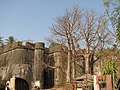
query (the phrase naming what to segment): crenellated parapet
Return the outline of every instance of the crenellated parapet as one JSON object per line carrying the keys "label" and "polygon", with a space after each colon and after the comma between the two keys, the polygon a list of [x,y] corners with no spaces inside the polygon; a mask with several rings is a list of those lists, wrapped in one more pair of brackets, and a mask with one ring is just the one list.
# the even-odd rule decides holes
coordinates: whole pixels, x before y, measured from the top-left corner
{"label": "crenellated parapet", "polygon": [[49,53],[53,53],[66,51],[64,50],[67,48],[64,48],[66,47],[61,44],[56,43],[52,43],[49,47]]}
{"label": "crenellated parapet", "polygon": [[6,53],[13,50],[18,49],[30,49],[34,50],[35,46],[35,44],[27,42],[26,43],[25,45],[19,44],[19,42],[18,42],[11,44],[7,44],[0,48],[0,54]]}
{"label": "crenellated parapet", "polygon": [[37,42],[39,43],[35,43],[35,49],[45,49],[45,44],[41,42]]}

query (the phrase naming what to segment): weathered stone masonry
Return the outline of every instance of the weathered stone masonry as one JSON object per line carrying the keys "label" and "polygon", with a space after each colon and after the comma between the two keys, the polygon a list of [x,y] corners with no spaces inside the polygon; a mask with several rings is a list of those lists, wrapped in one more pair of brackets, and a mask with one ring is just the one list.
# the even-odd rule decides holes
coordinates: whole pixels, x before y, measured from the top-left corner
{"label": "weathered stone masonry", "polygon": [[45,60],[46,55],[45,57],[46,54],[48,58],[49,57],[53,56],[54,67],[58,66],[58,68],[54,68],[52,76],[53,76],[53,81],[54,85],[58,85],[64,82],[61,81],[65,81],[65,79],[66,61],[64,54],[62,51],[64,51],[61,46],[62,45],[53,45],[48,48],[47,53],[46,50],[44,43],[39,42],[34,44],[28,43],[27,41],[26,45],[20,45],[17,43],[13,44],[9,44],[0,49],[0,77],[4,80],[9,80],[12,76],[19,77],[24,79],[28,82],[31,87],[33,85],[30,85],[36,81],[39,81],[40,83],[40,87],[41,89],[44,85],[45,78],[47,78],[45,74],[48,74],[43,72],[45,72],[45,68],[44,68],[43,63]]}

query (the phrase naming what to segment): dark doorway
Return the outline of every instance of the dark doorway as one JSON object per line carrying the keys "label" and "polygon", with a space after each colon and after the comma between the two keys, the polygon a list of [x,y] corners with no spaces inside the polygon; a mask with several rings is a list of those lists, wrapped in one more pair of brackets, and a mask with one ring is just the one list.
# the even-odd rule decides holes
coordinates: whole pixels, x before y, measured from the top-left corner
{"label": "dark doorway", "polygon": [[50,69],[48,70],[44,70],[44,89],[52,88],[54,85],[54,69]]}
{"label": "dark doorway", "polygon": [[5,90],[5,87],[0,87],[0,90]]}
{"label": "dark doorway", "polygon": [[29,90],[29,85],[26,80],[25,80],[21,78],[16,77],[15,82],[15,90]]}

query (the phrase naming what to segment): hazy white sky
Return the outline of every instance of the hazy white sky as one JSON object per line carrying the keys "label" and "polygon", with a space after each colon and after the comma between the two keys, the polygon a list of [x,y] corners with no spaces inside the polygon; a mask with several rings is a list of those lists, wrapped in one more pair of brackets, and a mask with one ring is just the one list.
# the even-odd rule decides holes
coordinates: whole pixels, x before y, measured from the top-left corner
{"label": "hazy white sky", "polygon": [[95,9],[99,14],[103,14],[104,13],[104,9],[103,5],[102,0],[0,0],[0,37],[1,35],[4,39],[10,36],[14,36],[16,39],[21,40],[29,40],[27,39],[34,40],[36,43],[37,41],[44,42],[44,37],[46,37],[50,35],[50,31],[49,26],[51,26],[52,23],[54,23],[56,17],[58,16],[62,16],[67,8],[72,8],[76,2],[79,6],[79,7],[91,9]]}

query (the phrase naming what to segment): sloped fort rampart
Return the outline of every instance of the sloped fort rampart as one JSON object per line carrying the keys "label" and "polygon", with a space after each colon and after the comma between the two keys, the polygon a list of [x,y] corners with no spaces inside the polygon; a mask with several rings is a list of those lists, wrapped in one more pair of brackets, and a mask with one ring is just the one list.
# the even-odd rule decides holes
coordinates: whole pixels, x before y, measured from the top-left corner
{"label": "sloped fort rampart", "polygon": [[45,47],[44,43],[38,42],[34,44],[32,43],[26,42],[26,44],[25,45],[19,44],[21,43],[8,44],[1,48],[0,49],[0,76],[2,79],[3,80],[9,80],[12,76],[19,77],[25,79],[29,84],[31,88],[33,86],[31,85],[37,81],[41,82],[40,83],[40,88],[53,86],[55,85],[59,85],[64,82],[66,77],[65,72],[67,67],[66,66],[67,60],[65,56],[66,56],[64,52],[64,48],[62,48],[60,44],[54,44],[49,47],[50,48],[45,48]]}

